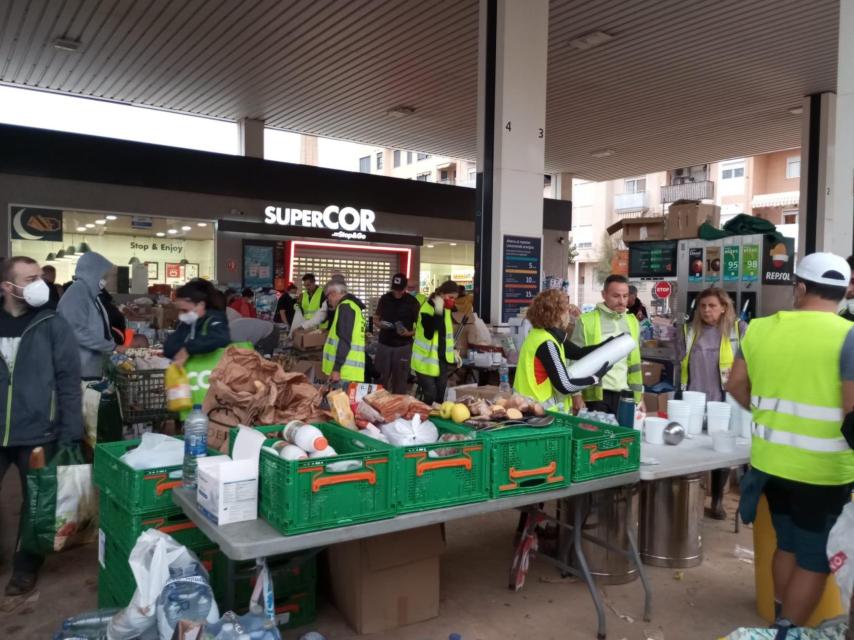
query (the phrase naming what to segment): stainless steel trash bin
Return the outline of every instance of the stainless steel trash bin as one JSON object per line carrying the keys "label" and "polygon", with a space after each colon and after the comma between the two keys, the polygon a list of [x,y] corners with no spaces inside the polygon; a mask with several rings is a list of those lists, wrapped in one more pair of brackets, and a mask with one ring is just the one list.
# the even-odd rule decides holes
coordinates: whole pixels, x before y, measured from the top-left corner
{"label": "stainless steel trash bin", "polygon": [[[630,549],[627,531],[629,523],[636,526],[638,494],[637,486],[624,486],[569,498],[560,502],[560,517],[562,522],[573,524],[573,511],[576,501],[581,501],[584,512],[588,514],[583,531],[620,549]],[[602,584],[623,584],[635,580],[638,576],[637,568],[628,558],[584,539],[582,543],[587,563],[593,576]],[[567,529],[560,527],[561,549],[569,548],[565,538],[572,535]],[[570,555],[568,565],[581,570],[574,550]]]}
{"label": "stainless steel trash bin", "polygon": [[701,564],[703,557],[702,534],[705,492],[702,481],[704,474],[695,474],[641,483],[640,504],[639,549],[642,561],[646,564],[662,567],[679,568],[693,567]]}

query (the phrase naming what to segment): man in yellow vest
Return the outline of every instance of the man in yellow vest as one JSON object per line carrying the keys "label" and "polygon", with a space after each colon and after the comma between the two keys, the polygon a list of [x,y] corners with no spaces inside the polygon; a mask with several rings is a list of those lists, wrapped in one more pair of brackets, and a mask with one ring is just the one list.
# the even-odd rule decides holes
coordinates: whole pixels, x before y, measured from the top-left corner
{"label": "man in yellow vest", "polygon": [[339,282],[330,282],[326,287],[326,301],[329,308],[333,313],[331,325],[323,351],[322,371],[332,383],[345,382],[365,382],[365,325],[363,313],[365,306],[358,298],[348,293],[346,285]]}
{"label": "man in yellow vest", "polygon": [[842,433],[843,416],[854,409],[854,327],[835,313],[850,280],[850,268],[844,259],[831,253],[814,253],[800,260],[795,271],[794,311],[782,311],[768,317],[755,319],[749,325],[733,367],[727,389],[741,405],[752,410],[754,425],[751,456],[752,469],[744,480],[740,510],[745,521],[752,521],[761,494],[766,495],[777,539],[777,551],[772,565],[778,611],[777,628],[804,626],[822,596],[829,568],[826,552],[828,533],[850,497],[854,476],[854,451]]}
{"label": "man in yellow vest", "polygon": [[[603,301],[592,311],[581,315],[576,322],[571,341],[579,347],[598,345],[608,338],[628,332],[639,346],[639,322],[635,316],[627,312],[629,293],[629,281],[624,276],[612,274],[606,278],[602,292]],[[621,391],[631,391],[638,406],[643,410],[643,381],[639,347],[635,347],[628,357],[613,364],[609,372],[602,377],[601,383],[587,388],[580,394],[573,395],[573,408],[576,412],[586,406],[592,410],[617,414]]]}
{"label": "man in yellow vest", "polygon": [[298,300],[298,304],[304,320],[310,320],[320,311],[325,298],[320,287],[317,286],[315,274],[310,273],[306,273],[302,279],[303,290]]}

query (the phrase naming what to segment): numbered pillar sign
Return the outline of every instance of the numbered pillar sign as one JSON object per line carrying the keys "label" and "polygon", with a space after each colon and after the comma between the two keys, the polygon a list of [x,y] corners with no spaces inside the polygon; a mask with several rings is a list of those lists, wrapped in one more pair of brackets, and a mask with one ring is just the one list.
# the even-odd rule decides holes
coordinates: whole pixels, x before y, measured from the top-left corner
{"label": "numbered pillar sign", "polygon": [[502,306],[501,317],[501,322],[507,322],[509,318],[516,316],[523,308],[527,307],[540,291],[541,263],[541,238],[504,235],[503,240]]}

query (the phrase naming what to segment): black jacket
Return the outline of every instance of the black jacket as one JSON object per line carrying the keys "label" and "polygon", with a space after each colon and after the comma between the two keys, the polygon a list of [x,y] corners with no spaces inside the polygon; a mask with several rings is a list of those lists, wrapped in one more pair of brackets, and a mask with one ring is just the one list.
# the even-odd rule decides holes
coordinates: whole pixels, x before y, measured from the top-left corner
{"label": "black jacket", "polygon": [[207,310],[205,315],[192,325],[181,323],[174,333],[169,337],[164,345],[164,355],[168,358],[173,358],[181,348],[186,348],[188,353],[192,355],[208,353],[227,346],[231,343],[228,321],[224,312],[213,310]]}
{"label": "black jacket", "polygon": [[[80,356],[77,341],[69,324],[52,309],[43,309],[34,313],[22,333],[12,373],[4,360],[0,359],[0,446],[33,446],[55,441],[66,443],[83,440]],[[0,323],[11,323],[11,317],[4,313],[0,317]]]}

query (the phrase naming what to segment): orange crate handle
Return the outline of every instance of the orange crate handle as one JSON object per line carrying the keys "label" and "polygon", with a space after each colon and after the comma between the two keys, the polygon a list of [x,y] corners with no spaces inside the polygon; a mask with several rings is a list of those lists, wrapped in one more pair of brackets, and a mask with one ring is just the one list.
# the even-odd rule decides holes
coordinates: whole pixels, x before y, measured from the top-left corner
{"label": "orange crate handle", "polygon": [[598,449],[598,445],[592,444],[585,446],[589,453],[589,460],[590,464],[593,464],[599,460],[614,457],[622,457],[627,459],[629,456],[629,451],[627,447],[620,447],[605,451],[601,451]]}
{"label": "orange crate handle", "polygon": [[182,523],[173,525],[166,526],[158,529],[164,533],[173,533],[186,530],[195,529],[197,528],[197,525],[192,521]]}
{"label": "orange crate handle", "polygon": [[372,485],[376,485],[376,472],[372,469],[367,469],[362,471],[326,476],[315,477],[312,482],[312,492],[317,493],[322,487],[342,484],[366,481]]}
{"label": "orange crate handle", "polygon": [[473,447],[471,448],[463,448],[463,456],[443,459],[424,461],[427,456],[427,452],[418,452],[405,456],[417,459],[416,466],[416,476],[421,477],[427,472],[439,469],[454,468],[462,467],[469,471],[472,469],[472,460],[469,454],[470,451],[477,451],[481,449],[480,447]]}
{"label": "orange crate handle", "polygon": [[172,482],[159,483],[156,487],[156,494],[159,496],[169,490],[181,487],[183,483],[182,480],[170,481]]}
{"label": "orange crate handle", "polygon": [[556,461],[554,461],[543,467],[525,470],[518,470],[514,467],[511,467],[509,471],[509,477],[513,480],[522,479],[534,476],[545,475],[551,476],[556,471],[557,467]]}

